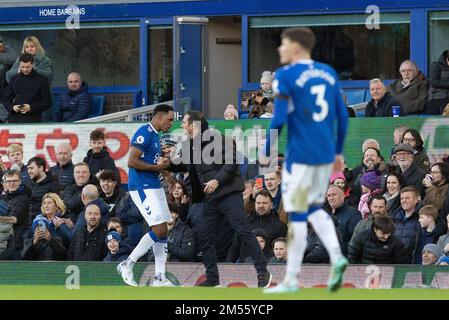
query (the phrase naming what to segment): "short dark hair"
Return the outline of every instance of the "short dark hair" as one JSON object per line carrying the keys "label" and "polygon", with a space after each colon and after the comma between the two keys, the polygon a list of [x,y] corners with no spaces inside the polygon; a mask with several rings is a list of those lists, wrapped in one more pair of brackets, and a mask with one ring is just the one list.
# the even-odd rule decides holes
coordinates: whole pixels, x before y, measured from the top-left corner
{"label": "short dark hair", "polygon": [[112,170],[105,170],[100,174],[99,179],[100,180],[111,180],[115,182],[118,182],[118,175],[116,171]]}
{"label": "short dark hair", "polygon": [[20,171],[12,169],[8,169],[4,172],[3,176],[2,181],[5,181],[6,179],[6,177],[14,176],[18,176],[19,180],[21,180],[21,175]]}
{"label": "short dark hair", "polygon": [[169,111],[173,111],[173,108],[170,106],[165,104],[161,104],[156,106],[153,112],[153,116],[154,116],[158,113],[168,113]]}
{"label": "short dark hair", "polygon": [[271,194],[268,190],[263,189],[258,192],[257,193],[254,198],[256,200],[258,196],[261,196],[268,197],[272,203],[273,199],[273,198]]}
{"label": "short dark hair", "polygon": [[386,205],[387,202],[383,195],[379,193],[377,193],[372,195],[371,195],[368,200],[368,207],[371,207],[373,201],[376,200],[383,200],[385,203]]}
{"label": "short dark hair", "polygon": [[33,65],[34,61],[34,56],[32,54],[26,53],[22,53],[24,54],[21,54],[19,58],[19,62],[25,62],[23,63],[31,62]]}
{"label": "short dark hair", "polygon": [[287,238],[283,237],[279,237],[277,238],[272,242],[271,246],[274,251],[274,246],[276,242],[284,242],[287,246]]}
{"label": "short dark hair", "polygon": [[373,227],[378,229],[384,233],[392,233],[394,229],[394,224],[393,219],[389,216],[380,216],[378,215],[374,217]]}
{"label": "short dark hair", "polygon": [[113,217],[111,218],[107,221],[106,226],[107,226],[111,223],[119,223],[123,228],[123,224],[121,220],[119,220],[121,219],[117,217]]}
{"label": "short dark hair", "polygon": [[316,42],[316,38],[315,35],[311,29],[306,27],[299,27],[295,28],[291,28],[287,29],[282,32],[281,37],[282,39],[286,38],[293,42],[300,44],[303,48],[309,51],[312,51],[315,46]]}
{"label": "short dark hair", "polygon": [[191,124],[195,121],[200,121],[201,123],[201,132],[204,132],[208,127],[208,123],[206,118],[203,113],[195,110],[190,110],[188,111],[184,114],[189,116],[189,118],[187,120],[188,123]]}
{"label": "short dark hair", "polygon": [[405,179],[402,174],[395,172],[391,172],[385,177],[384,186],[384,193],[388,191],[387,186],[387,181],[390,176],[395,176],[399,183],[399,189],[401,189],[405,187],[406,186],[406,182]]}
{"label": "short dark hair", "polygon": [[45,159],[36,156],[29,159],[27,164],[28,166],[32,163],[34,162],[38,167],[43,167],[45,171],[46,169],[46,163]]}
{"label": "short dark hair", "polygon": [[90,140],[92,141],[105,140],[105,135],[103,131],[98,129],[96,129],[90,133]]}
{"label": "short dark hair", "polygon": [[169,202],[168,204],[169,212],[175,212],[175,213],[179,214],[179,209],[178,205],[174,204],[176,203]]}

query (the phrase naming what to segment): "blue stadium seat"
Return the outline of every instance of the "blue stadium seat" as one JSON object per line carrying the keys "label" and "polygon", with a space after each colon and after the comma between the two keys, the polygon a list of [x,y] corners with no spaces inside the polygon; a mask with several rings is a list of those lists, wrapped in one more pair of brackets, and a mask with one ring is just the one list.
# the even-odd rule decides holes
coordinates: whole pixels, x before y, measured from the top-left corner
{"label": "blue stadium seat", "polygon": [[344,89],[343,91],[345,96],[347,97],[347,101],[348,105],[351,105],[361,103],[367,101],[366,99],[367,91],[369,91],[365,88],[360,88],[354,89],[350,88],[352,89]]}
{"label": "blue stadium seat", "polygon": [[96,96],[94,97],[93,98],[93,104],[92,108],[91,113],[88,118],[96,117],[99,116],[103,115],[104,109],[104,96]]}

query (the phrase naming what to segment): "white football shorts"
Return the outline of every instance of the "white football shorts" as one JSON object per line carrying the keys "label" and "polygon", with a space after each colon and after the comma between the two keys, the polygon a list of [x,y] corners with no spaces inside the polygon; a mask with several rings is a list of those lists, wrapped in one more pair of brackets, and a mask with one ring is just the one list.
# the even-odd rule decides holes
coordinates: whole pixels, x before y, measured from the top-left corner
{"label": "white football shorts", "polygon": [[148,189],[137,191],[130,191],[129,193],[133,201],[136,205],[144,218],[150,227],[156,225],[166,222],[171,222],[172,218],[169,210],[167,201],[165,193],[163,187],[158,189]]}

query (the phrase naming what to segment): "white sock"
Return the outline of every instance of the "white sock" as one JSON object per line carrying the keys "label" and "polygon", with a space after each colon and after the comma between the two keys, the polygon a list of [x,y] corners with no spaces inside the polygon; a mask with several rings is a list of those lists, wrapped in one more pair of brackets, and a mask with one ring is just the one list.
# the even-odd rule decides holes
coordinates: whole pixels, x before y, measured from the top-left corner
{"label": "white sock", "polygon": [[162,280],[165,280],[165,269],[167,257],[167,243],[165,242],[157,242],[153,244],[153,251],[155,259],[155,276],[160,276]]}
{"label": "white sock", "polygon": [[316,233],[319,237],[323,244],[327,250],[329,255],[331,264],[334,264],[342,255],[340,245],[337,236],[334,224],[331,217],[323,209],[319,209],[309,215],[308,220],[312,225]]}
{"label": "white sock", "polygon": [[307,243],[307,223],[304,221],[296,221],[294,222],[290,222],[289,228],[288,249],[287,248],[288,256],[287,261],[286,280],[289,282],[298,283],[298,275],[300,271],[303,259],[304,253],[306,249]]}
{"label": "white sock", "polygon": [[129,258],[133,263],[137,262],[142,256],[146,254],[153,245],[154,244],[154,240],[152,239],[148,233],[146,233],[141,239],[139,243],[130,255]]}

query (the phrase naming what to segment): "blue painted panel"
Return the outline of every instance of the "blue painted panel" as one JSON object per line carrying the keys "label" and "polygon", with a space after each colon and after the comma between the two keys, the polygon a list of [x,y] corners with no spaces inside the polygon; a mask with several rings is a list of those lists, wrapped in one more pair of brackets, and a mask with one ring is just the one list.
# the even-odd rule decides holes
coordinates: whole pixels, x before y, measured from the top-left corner
{"label": "blue painted panel", "polygon": [[193,24],[180,24],[180,49],[182,53],[180,55],[180,84],[184,86],[185,90],[180,91],[181,98],[186,97],[191,97],[192,109],[202,111],[202,93],[201,89],[202,81],[202,52],[201,54],[202,46],[202,26]]}

